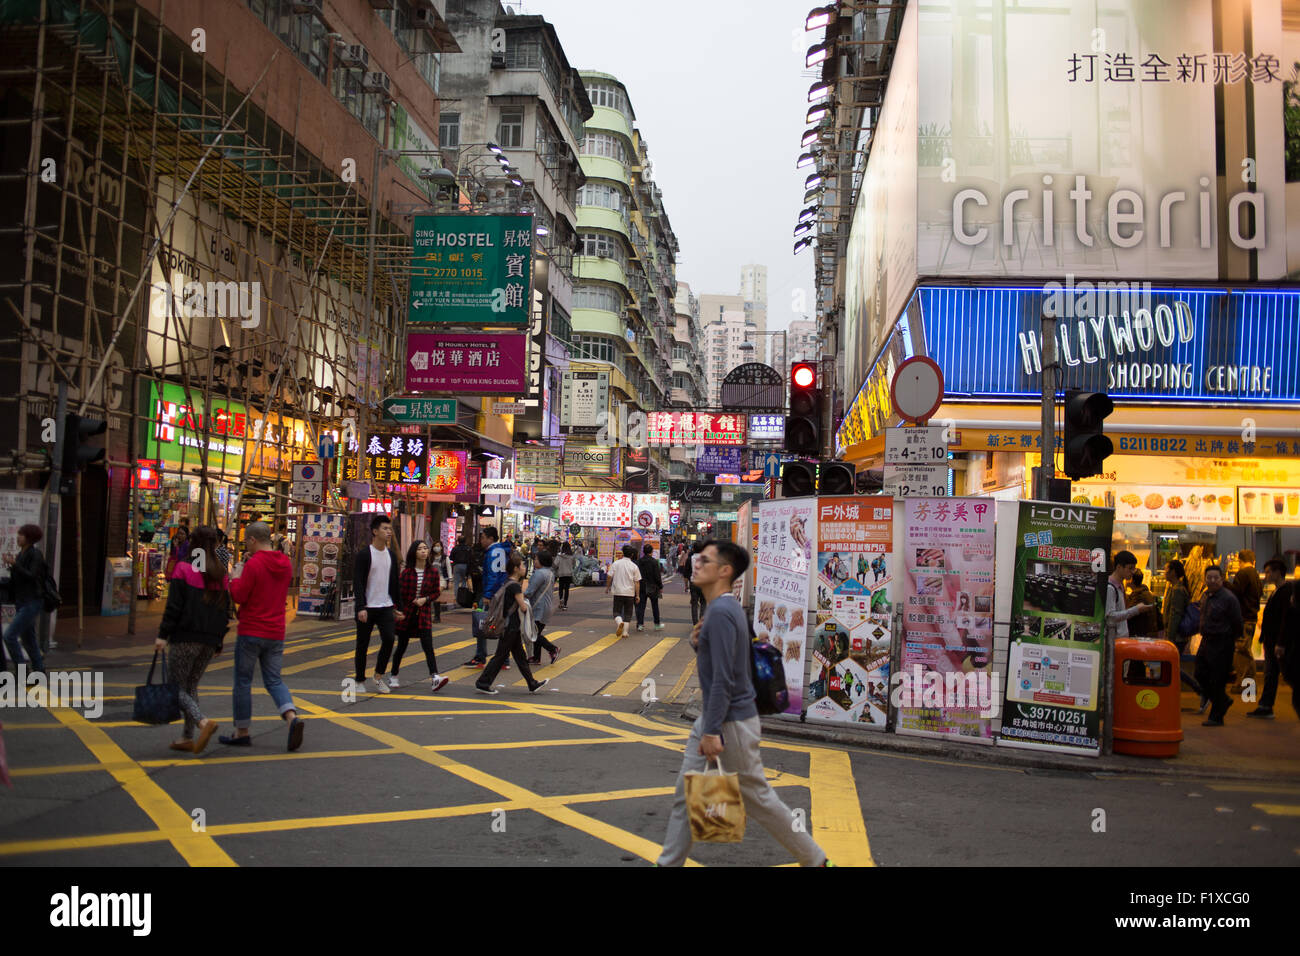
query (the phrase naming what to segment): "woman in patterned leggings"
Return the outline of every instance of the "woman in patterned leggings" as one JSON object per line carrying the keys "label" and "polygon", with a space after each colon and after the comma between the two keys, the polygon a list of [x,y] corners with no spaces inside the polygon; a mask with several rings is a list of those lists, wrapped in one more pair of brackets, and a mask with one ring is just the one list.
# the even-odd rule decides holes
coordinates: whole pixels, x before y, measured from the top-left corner
{"label": "woman in patterned leggings", "polygon": [[169,679],[178,685],[180,705],[184,716],[183,737],[170,745],[173,750],[200,754],[218,728],[216,722],[204,717],[198,703],[198,683],[212,658],[221,652],[224,636],[228,628],[231,607],[226,565],[217,554],[218,537],[215,527],[201,526],[193,532],[187,558],[177,562],[172,573],[167,602],[155,647],[171,651],[168,663]]}

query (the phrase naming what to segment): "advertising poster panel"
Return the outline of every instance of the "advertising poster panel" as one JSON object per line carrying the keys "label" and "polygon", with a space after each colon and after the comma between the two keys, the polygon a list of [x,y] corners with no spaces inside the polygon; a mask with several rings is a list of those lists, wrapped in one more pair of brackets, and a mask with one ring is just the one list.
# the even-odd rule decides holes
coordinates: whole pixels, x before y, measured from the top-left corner
{"label": "advertising poster panel", "polygon": [[759,508],[759,543],[757,577],[754,595],[754,630],[757,637],[781,648],[785,663],[785,673],[790,703],[785,713],[799,715],[804,705],[804,661],[809,628],[810,578],[814,566],[817,535],[817,499],[806,498],[762,501]]}
{"label": "advertising poster panel", "polygon": [[592,493],[564,491],[560,495],[559,509],[561,522],[566,525],[575,523],[585,527],[626,528],[632,525],[633,495],[625,492]]}
{"label": "advertising poster panel", "polygon": [[1114,511],[1075,504],[1026,501],[1020,503],[1011,612],[1011,639],[1000,742],[1014,746],[1098,755],[1100,751],[1099,685],[1104,663],[1104,584]]}
{"label": "advertising poster panel", "polygon": [[344,515],[311,514],[301,516],[299,567],[300,571],[298,610],[303,614],[318,614],[324,602],[324,588],[336,586],[340,574],[344,540]]}
{"label": "advertising poster panel", "polygon": [[410,392],[447,392],[462,395],[522,395],[528,390],[528,337],[522,334],[437,333],[409,332],[407,341],[406,389]]}
{"label": "advertising poster panel", "polygon": [[992,719],[1002,691],[992,672],[995,577],[995,508],[988,498],[918,498],[907,500],[902,564],[903,628],[899,673],[894,683],[898,733],[942,737],[961,736],[992,744]]}
{"label": "advertising poster panel", "polygon": [[817,501],[817,553],[813,579],[815,610],[810,642],[812,660],[806,706],[807,719],[858,724],[884,730],[888,711],[893,608],[889,590],[895,572],[892,548],[894,500],[889,497],[818,497]]}

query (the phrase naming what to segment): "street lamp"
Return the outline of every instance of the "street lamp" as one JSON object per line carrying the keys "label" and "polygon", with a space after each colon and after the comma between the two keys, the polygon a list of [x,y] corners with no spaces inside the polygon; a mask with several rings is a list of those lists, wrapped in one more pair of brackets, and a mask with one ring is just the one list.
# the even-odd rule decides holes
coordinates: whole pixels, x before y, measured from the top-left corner
{"label": "street lamp", "polygon": [[822,102],[814,105],[809,108],[806,114],[806,122],[811,125],[816,124],[820,124],[828,115],[830,111],[829,103]]}
{"label": "street lamp", "polygon": [[829,97],[833,88],[833,84],[821,81],[812,84],[808,92],[808,103],[814,103]]}
{"label": "street lamp", "polygon": [[805,22],[805,31],[809,32],[826,27],[836,12],[836,4],[831,4],[826,6],[815,8],[809,12]]}
{"label": "street lamp", "polygon": [[809,48],[806,54],[806,67],[810,68],[825,61],[829,58],[832,44],[828,41],[820,44],[815,45]]}

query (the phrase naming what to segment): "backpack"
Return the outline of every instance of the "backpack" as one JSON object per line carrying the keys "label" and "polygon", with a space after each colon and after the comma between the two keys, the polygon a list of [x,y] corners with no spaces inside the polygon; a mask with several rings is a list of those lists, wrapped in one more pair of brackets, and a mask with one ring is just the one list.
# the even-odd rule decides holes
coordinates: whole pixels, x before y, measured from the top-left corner
{"label": "backpack", "polygon": [[57,583],[49,573],[45,572],[42,577],[41,594],[44,612],[48,613],[57,610],[63,603]]}
{"label": "backpack", "polygon": [[789,706],[789,694],[784,672],[783,654],[769,643],[757,640],[752,622],[748,622],[751,642],[751,673],[755,694],[755,701],[758,712],[762,717],[785,712]]}
{"label": "backpack", "polygon": [[488,639],[498,639],[504,635],[505,627],[504,600],[505,586],[501,586],[493,597],[480,623],[478,636]]}
{"label": "backpack", "polygon": [[1188,638],[1200,631],[1200,603],[1189,601],[1178,629],[1179,637]]}

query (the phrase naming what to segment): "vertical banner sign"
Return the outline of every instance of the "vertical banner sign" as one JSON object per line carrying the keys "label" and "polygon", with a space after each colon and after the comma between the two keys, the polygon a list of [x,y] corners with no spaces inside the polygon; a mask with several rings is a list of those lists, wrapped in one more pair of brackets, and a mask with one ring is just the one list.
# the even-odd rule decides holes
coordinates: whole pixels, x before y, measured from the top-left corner
{"label": "vertical banner sign", "polygon": [[885,729],[889,699],[892,611],[890,592],[895,560],[892,550],[894,500],[890,497],[855,497],[816,498],[818,551],[813,581],[815,616],[810,642],[812,661],[806,707],[807,719],[858,724],[881,730]]}
{"label": "vertical banner sign", "polygon": [[907,500],[903,561],[903,634],[899,673],[893,684],[897,711],[896,728],[899,733],[943,737],[959,736],[992,744],[992,720],[1002,692],[992,671],[992,652],[995,570],[995,508],[988,498],[913,498]]}
{"label": "vertical banner sign", "polygon": [[302,516],[299,537],[299,567],[301,571],[298,606],[299,612],[305,614],[318,613],[323,605],[326,590],[337,584],[340,571],[344,537],[344,515],[310,514]]}
{"label": "vertical banner sign", "polygon": [[1011,639],[1001,742],[1014,746],[1098,755],[1100,751],[1100,718],[1098,692],[1104,661],[1104,578],[1112,532],[1113,510],[1080,505],[1027,501],[1020,503],[1011,612]]}
{"label": "vertical banner sign", "polygon": [[409,320],[411,324],[430,323],[468,325],[508,325],[522,328],[528,325],[532,284],[533,217],[512,215],[440,215],[416,216],[412,243]]}
{"label": "vertical banner sign", "polygon": [[756,637],[782,649],[785,662],[785,673],[790,701],[786,714],[799,715],[804,705],[804,662],[808,628],[810,572],[814,564],[814,548],[817,537],[817,500],[812,498],[763,501],[759,509],[760,538],[758,568],[754,604],[754,629]]}

